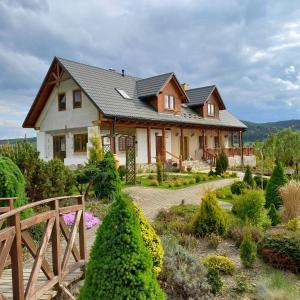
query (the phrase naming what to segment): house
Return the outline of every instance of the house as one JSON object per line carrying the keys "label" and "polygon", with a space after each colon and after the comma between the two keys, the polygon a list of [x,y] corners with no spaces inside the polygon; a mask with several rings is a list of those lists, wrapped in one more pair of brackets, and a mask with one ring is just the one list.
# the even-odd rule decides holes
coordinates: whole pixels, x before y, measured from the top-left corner
{"label": "house", "polygon": [[102,138],[103,146],[112,150],[117,156],[120,164],[125,164],[126,150],[134,145],[135,149],[136,163],[140,166],[148,166],[156,163],[156,157],[160,156],[165,161],[173,164],[180,163],[184,166],[192,164],[195,169],[215,160],[216,156],[223,150],[228,157],[230,166],[245,164],[255,165],[255,158],[252,148],[243,146],[243,136],[246,126],[228,111],[216,85],[189,89],[187,84],[180,84],[173,72],[142,79],[125,74],[124,70],[120,73],[60,58],[55,57],[52,62],[38,93],[23,124],[24,128],[34,128],[37,133],[37,145],[41,158],[45,160],[56,158],[62,159],[66,165],[76,165],[86,163],[90,137],[94,135]]}

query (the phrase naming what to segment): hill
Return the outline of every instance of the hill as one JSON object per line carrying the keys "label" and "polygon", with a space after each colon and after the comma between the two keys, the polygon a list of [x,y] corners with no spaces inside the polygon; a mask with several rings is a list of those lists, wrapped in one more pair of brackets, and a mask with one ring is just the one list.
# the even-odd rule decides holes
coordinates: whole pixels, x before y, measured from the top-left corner
{"label": "hill", "polygon": [[241,121],[244,123],[249,127],[244,135],[244,138],[245,142],[253,142],[259,140],[263,140],[269,136],[285,128],[291,128],[294,130],[300,131],[300,120],[289,120],[285,121],[272,122],[262,123],[256,123],[248,121]]}
{"label": "hill", "polygon": [[[9,144],[17,144],[15,143],[24,141],[24,138],[18,138],[14,139],[6,139],[0,140],[0,145]],[[32,144],[36,143],[36,137],[29,137],[31,138],[26,138],[28,142],[32,143]]]}

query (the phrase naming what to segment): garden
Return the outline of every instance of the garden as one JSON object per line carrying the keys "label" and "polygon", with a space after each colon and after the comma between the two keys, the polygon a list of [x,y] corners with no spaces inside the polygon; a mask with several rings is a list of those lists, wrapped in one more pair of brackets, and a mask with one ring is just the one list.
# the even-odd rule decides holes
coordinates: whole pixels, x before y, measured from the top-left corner
{"label": "garden", "polygon": [[[43,198],[80,193],[86,195],[86,228],[92,227],[100,223],[91,252],[83,285],[77,292],[78,299],[235,299],[300,299],[300,225],[299,221],[300,205],[300,182],[296,176],[286,176],[286,164],[278,158],[274,162],[271,176],[253,175],[250,167],[246,167],[243,180],[213,191],[209,191],[200,199],[198,205],[183,204],[160,210],[151,224],[135,202],[123,192],[124,169],[117,169],[112,152],[103,153],[101,147],[96,140],[90,150],[88,163],[74,171],[69,170],[58,160],[44,162],[39,159],[37,151],[26,142],[13,147],[0,149],[0,197],[17,197],[16,206],[20,206]],[[235,173],[227,172],[228,162],[225,156],[220,155],[215,170],[207,174],[171,174],[164,172],[163,165],[158,161],[156,172],[138,176],[141,185],[175,189],[212,180],[235,177]],[[42,226],[32,232],[37,243],[43,230]],[[74,216],[69,214],[64,216],[66,224],[74,223]],[[231,209],[220,208],[219,200],[228,202]],[[29,209],[24,217],[38,213]]]}

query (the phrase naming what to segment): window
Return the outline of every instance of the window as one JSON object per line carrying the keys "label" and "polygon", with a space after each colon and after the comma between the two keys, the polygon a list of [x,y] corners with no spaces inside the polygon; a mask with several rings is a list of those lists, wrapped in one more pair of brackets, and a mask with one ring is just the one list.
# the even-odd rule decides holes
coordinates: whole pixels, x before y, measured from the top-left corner
{"label": "window", "polygon": [[125,151],[129,148],[133,146],[133,138],[129,136],[128,137],[124,136],[120,136],[118,140],[118,143],[119,151]]}
{"label": "window", "polygon": [[174,110],[174,96],[170,95],[165,95],[165,99],[164,106],[166,110]]}
{"label": "window", "polygon": [[214,104],[210,103],[208,103],[208,116],[215,116],[215,108]]}
{"label": "window", "polygon": [[125,99],[132,99],[124,90],[120,89],[116,89],[117,92]]}
{"label": "window", "polygon": [[73,93],[73,108],[81,108],[82,104],[81,90],[74,90]]}
{"label": "window", "polygon": [[66,97],[65,93],[62,93],[58,95],[58,110],[61,111],[65,111],[66,109]]}
{"label": "window", "polygon": [[86,133],[84,134],[74,134],[74,152],[86,152],[87,150],[88,134]]}

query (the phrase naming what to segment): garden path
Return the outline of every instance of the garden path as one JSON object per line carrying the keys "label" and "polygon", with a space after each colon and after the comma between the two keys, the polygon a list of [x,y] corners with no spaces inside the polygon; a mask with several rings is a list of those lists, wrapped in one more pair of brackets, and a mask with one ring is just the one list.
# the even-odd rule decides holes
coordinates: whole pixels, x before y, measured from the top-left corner
{"label": "garden path", "polygon": [[[128,193],[137,203],[143,211],[146,217],[151,221],[152,221],[160,209],[167,209],[175,205],[181,204],[183,200],[185,204],[199,204],[203,195],[209,190],[213,190],[229,185],[233,183],[235,179],[223,179],[215,181],[198,184],[190,187],[179,189],[174,190],[158,188],[145,187],[137,186],[125,188],[124,192]],[[226,202],[220,202],[221,206],[224,208],[230,209],[232,205]]]}

